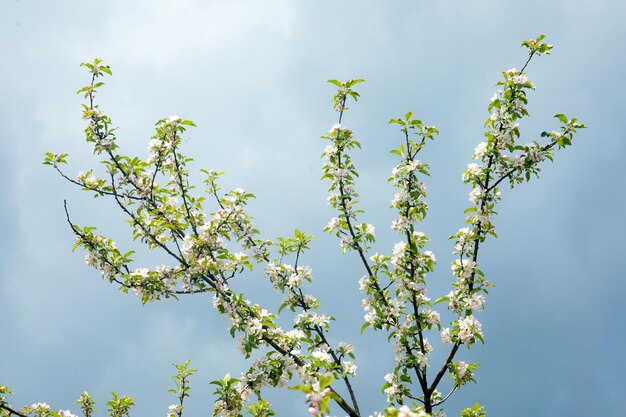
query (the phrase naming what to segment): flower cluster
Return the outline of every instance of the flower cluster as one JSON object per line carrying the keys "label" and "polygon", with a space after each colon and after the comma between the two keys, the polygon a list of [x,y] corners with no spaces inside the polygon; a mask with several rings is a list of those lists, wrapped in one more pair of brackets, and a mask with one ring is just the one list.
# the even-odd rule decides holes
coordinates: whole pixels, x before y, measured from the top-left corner
{"label": "flower cluster", "polygon": [[91,416],[95,410],[94,409],[95,402],[88,392],[84,391],[76,402],[76,404],[80,404],[82,412],[85,417],[91,417]]}
{"label": "flower cluster", "polygon": [[335,124],[323,138],[331,141],[332,145],[327,146],[323,155],[325,159],[323,166],[323,178],[327,178],[332,182],[329,190],[331,194],[328,198],[328,204],[334,209],[339,211],[339,215],[331,220],[323,230],[333,234],[340,238],[340,245],[343,252],[355,249],[360,246],[366,246],[375,240],[374,227],[369,224],[356,224],[356,212],[353,208],[358,202],[359,196],[354,187],[354,181],[357,175],[356,168],[347,151],[361,145],[353,137],[353,132],[340,124]]}
{"label": "flower cluster", "polygon": [[168,411],[166,417],[177,417],[181,415],[182,413],[183,407],[177,404],[172,404],[168,407]]}

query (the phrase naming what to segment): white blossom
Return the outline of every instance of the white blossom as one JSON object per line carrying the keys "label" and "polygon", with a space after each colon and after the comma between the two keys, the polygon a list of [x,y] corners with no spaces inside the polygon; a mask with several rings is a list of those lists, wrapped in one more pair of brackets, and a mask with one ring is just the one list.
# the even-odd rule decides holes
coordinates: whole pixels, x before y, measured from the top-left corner
{"label": "white blossom", "polygon": [[467,303],[468,308],[469,308],[474,311],[479,311],[483,310],[484,305],[485,301],[485,297],[481,294],[475,294],[468,298]]}
{"label": "white blossom", "polygon": [[481,157],[485,154],[487,146],[487,142],[483,141],[484,142],[481,142],[475,147],[473,157],[474,159]]}
{"label": "white blossom", "polygon": [[344,361],[343,365],[345,370],[346,374],[351,375],[356,375],[357,367],[353,362],[349,361]]}
{"label": "white blossom", "polygon": [[459,337],[461,341],[465,344],[469,344],[473,343],[473,339],[477,336],[482,336],[483,335],[480,323],[473,315],[470,315],[465,317],[458,320],[459,332]]}
{"label": "white blossom", "polygon": [[183,245],[181,249],[183,256],[187,256],[191,254],[191,251],[194,245],[194,238],[189,235],[185,235],[184,239],[183,240]]}
{"label": "white blossom", "polygon": [[469,201],[475,204],[481,199],[484,193],[482,188],[478,187],[475,187],[469,194]]}
{"label": "white blossom", "polygon": [[450,329],[448,328],[444,328],[441,332],[441,340],[443,344],[447,344],[446,345],[451,343]]}
{"label": "white blossom", "polygon": [[456,375],[461,379],[466,375],[468,368],[468,364],[462,361],[458,361],[456,364]]}
{"label": "white blossom", "polygon": [[177,124],[175,123],[181,120],[180,116],[176,115],[170,115],[165,121],[166,124]]}

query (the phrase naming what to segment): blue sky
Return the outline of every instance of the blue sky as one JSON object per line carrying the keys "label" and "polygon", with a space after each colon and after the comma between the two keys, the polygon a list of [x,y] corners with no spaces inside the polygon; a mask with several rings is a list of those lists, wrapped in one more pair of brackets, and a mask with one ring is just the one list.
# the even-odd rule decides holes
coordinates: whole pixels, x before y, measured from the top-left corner
{"label": "blue sky", "polygon": [[[81,135],[80,98],[73,93],[88,80],[77,64],[98,56],[115,71],[98,100],[116,124],[124,153],[144,155],[155,121],[174,113],[195,121],[199,127],[190,131],[184,147],[196,159],[192,168],[225,170],[224,188],[241,187],[258,195],[250,209],[261,231],[270,238],[286,234],[297,227],[318,236],[305,260],[315,271],[314,292],[322,297],[323,310],[338,317],[331,338],[355,343],[358,367],[357,389],[367,413],[383,409],[382,376],[392,368],[393,355],[382,334],[358,335],[362,319],[357,280],[363,275],[354,256],[342,256],[335,240],[320,231],[333,214],[325,202],[327,184],[321,183],[321,136],[336,120],[326,79],[356,77],[368,80],[358,88],[363,98],[346,114],[345,124],[354,130],[364,149],[353,156],[362,174],[357,186],[362,196],[363,220],[376,224],[378,238],[376,250],[389,251],[394,242],[387,205],[394,192],[386,182],[395,159],[387,153],[402,138],[386,121],[410,111],[441,130],[440,138],[425,150],[422,158],[432,166],[428,186],[429,217],[422,226],[440,263],[431,278],[430,293],[436,296],[449,292],[451,244],[446,238],[461,226],[469,192],[459,179],[476,144],[481,141],[487,104],[502,70],[523,65],[526,55],[519,42],[544,32],[555,46],[553,55],[534,60],[527,72],[538,88],[530,96],[531,118],[522,125],[524,141],[535,139],[539,132],[557,127],[551,116],[559,112],[578,117],[590,127],[576,136],[574,146],[558,153],[554,164],[545,165],[541,178],[504,193],[496,225],[500,237],[484,245],[480,267],[496,285],[481,316],[488,342],[462,354],[460,359],[481,362],[477,385],[466,387],[449,402],[448,416],[479,400],[491,416],[626,416],[623,347],[626,343],[622,240],[626,230],[624,164],[624,54],[626,5],[620,1],[380,1],[117,1],[58,1],[2,0],[0,7],[0,49],[3,55],[0,90],[0,192],[0,260],[0,382],[15,390],[14,403],[19,406],[41,401],[78,412],[72,403],[84,389],[90,391],[104,411],[110,390],[137,398],[136,416],[164,415],[173,398],[164,392],[170,388],[171,363],[191,359],[198,370],[187,415],[210,415],[210,381],[230,372],[236,376],[246,365],[206,296],[142,305],[136,297],[119,293],[84,264],[82,253],[71,253],[73,237],[64,219],[62,201],[66,198],[76,223],[95,225],[121,243],[130,241],[124,221],[105,200],[95,200],[66,183],[41,163],[45,151],[70,153],[70,173],[97,165]],[[283,415],[307,415],[301,395],[280,391],[268,395]],[[260,270],[243,277],[240,285],[261,303],[270,296]],[[145,256],[146,265],[159,260]]]}

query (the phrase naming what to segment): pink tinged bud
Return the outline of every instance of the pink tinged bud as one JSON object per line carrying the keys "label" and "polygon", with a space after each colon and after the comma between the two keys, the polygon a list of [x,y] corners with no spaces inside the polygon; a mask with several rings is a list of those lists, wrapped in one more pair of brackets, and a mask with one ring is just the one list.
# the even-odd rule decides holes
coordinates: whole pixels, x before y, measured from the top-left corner
{"label": "pink tinged bud", "polygon": [[311,406],[308,410],[309,413],[313,415],[317,415],[318,411],[316,408],[312,407]]}

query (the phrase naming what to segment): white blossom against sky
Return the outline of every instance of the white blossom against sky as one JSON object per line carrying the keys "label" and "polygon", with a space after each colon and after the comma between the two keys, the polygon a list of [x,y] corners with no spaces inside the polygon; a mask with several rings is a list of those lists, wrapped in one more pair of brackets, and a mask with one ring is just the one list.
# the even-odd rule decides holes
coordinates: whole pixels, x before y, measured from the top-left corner
{"label": "white blossom against sky", "polygon": [[[98,56],[111,66],[114,72],[98,99],[117,127],[122,152],[144,156],[155,121],[174,113],[195,121],[199,127],[188,131],[185,150],[196,159],[192,167],[225,171],[224,188],[241,187],[258,195],[250,209],[260,230],[270,238],[289,233],[297,227],[318,236],[304,262],[312,267],[315,279],[312,292],[322,296],[322,311],[337,317],[330,336],[355,343],[358,367],[357,392],[367,400],[363,408],[370,412],[384,408],[380,386],[394,359],[382,333],[358,336],[363,317],[358,291],[359,268],[355,254],[342,256],[335,239],[320,232],[333,214],[326,204],[326,184],[320,182],[323,144],[319,138],[336,120],[328,78],[364,77],[368,82],[357,86],[362,98],[343,119],[364,146],[353,157],[362,174],[357,184],[366,213],[361,219],[376,225],[378,251],[390,251],[394,244],[388,205],[394,193],[387,180],[395,159],[387,153],[402,137],[387,121],[408,111],[442,131],[440,137],[425,149],[422,158],[431,165],[431,178],[427,178],[429,214],[422,228],[432,239],[430,247],[440,260],[429,291],[436,296],[448,293],[452,244],[446,238],[462,226],[469,191],[459,180],[476,144],[481,141],[487,105],[502,71],[523,65],[526,55],[519,42],[545,32],[554,54],[534,60],[527,72],[538,88],[530,96],[531,118],[521,125],[527,142],[556,127],[555,112],[577,117],[590,127],[576,135],[574,146],[556,154],[555,164],[545,164],[541,178],[504,193],[496,222],[499,238],[484,245],[480,267],[495,285],[480,316],[487,341],[458,356],[460,360],[480,362],[477,385],[467,386],[448,403],[448,416],[480,400],[491,416],[626,416],[626,360],[624,237],[626,233],[626,139],[624,55],[626,3],[619,0],[332,1],[68,0],[0,0],[0,195],[0,384],[13,388],[15,406],[44,402],[78,412],[73,403],[84,389],[93,395],[103,416],[110,391],[136,397],[135,417],[164,415],[173,398],[164,392],[171,387],[172,363],[191,359],[197,372],[186,416],[209,416],[211,411],[210,382],[229,372],[236,376],[246,364],[206,296],[141,305],[137,296],[121,294],[84,264],[83,253],[70,251],[75,240],[63,216],[63,198],[77,223],[94,225],[124,245],[130,241],[126,225],[107,200],[94,199],[65,182],[41,162],[45,151],[70,153],[70,173],[98,164],[82,139],[81,98],[73,93],[88,81],[79,63]],[[284,416],[307,415],[301,394],[281,391],[267,395]],[[260,271],[241,277],[240,286],[262,303],[270,294]],[[160,262],[155,256],[144,256],[146,266]]]}

